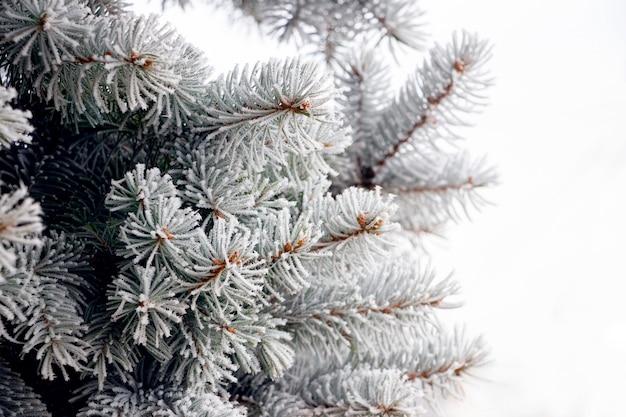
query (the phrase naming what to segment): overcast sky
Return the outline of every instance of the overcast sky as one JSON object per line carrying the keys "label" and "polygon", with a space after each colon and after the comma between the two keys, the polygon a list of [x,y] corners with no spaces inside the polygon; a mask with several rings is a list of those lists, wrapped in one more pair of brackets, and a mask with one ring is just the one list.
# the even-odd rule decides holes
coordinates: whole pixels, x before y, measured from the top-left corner
{"label": "overcast sky", "polygon": [[[492,349],[492,364],[480,374],[484,380],[471,382],[464,402],[448,404],[450,417],[622,417],[626,370],[626,105],[626,0],[528,0],[521,2],[490,0],[419,0],[427,14],[430,41],[446,42],[454,30],[467,29],[490,39],[494,46],[491,68],[497,83],[490,93],[490,108],[473,119],[477,126],[466,131],[467,146],[475,155],[487,154],[490,161],[499,167],[502,184],[485,195],[495,204],[472,216],[472,220],[449,228],[448,239],[430,244],[439,271],[453,270],[463,287],[464,307],[451,314],[452,319],[467,324],[468,333],[484,333]],[[183,12],[170,8],[166,14],[192,42],[203,48],[218,73],[229,70],[235,63],[266,60],[269,54],[284,55],[290,52],[253,39],[244,28],[225,24],[208,9],[197,6]],[[151,5],[138,7],[139,11],[159,11],[160,1],[153,0]]]}

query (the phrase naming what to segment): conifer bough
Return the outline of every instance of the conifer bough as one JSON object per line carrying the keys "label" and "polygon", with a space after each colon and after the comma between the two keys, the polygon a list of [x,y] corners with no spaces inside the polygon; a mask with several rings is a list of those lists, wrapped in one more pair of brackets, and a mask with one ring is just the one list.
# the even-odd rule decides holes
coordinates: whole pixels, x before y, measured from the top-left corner
{"label": "conifer bough", "polygon": [[490,47],[474,35],[462,33],[445,46],[436,46],[397,93],[390,88],[389,55],[424,46],[422,11],[413,1],[236,0],[228,3],[281,40],[298,42],[318,53],[307,58],[271,60],[214,77],[205,55],[156,16],[136,16],[118,0],[4,0],[0,8],[0,416],[413,416],[440,409],[441,397],[462,394],[462,383],[487,357],[482,338],[467,338],[461,330],[446,330],[437,319],[437,309],[457,306],[458,283],[435,274],[421,248],[422,241],[470,208],[484,203],[478,189],[495,183],[494,170],[460,150],[458,128],[485,103],[484,92],[491,82],[484,67]]}

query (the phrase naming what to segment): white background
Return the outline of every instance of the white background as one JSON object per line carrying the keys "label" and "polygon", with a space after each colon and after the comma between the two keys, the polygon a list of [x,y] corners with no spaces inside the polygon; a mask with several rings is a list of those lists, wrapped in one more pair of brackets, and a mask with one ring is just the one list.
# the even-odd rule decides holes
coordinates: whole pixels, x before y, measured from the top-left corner
{"label": "white background", "polygon": [[[466,131],[467,146],[476,156],[485,153],[501,174],[500,185],[485,194],[494,204],[473,215],[473,220],[449,227],[447,238],[430,244],[437,268],[444,274],[453,269],[464,288],[465,306],[449,315],[454,321],[466,323],[469,333],[483,333],[492,347],[492,363],[467,385],[467,397],[463,402],[451,401],[447,406],[449,417],[624,417],[626,413],[623,397],[626,392],[626,99],[626,0],[530,0],[513,2],[499,0],[420,0],[428,22],[429,42],[447,42],[454,30],[467,29],[489,39],[494,46],[491,67],[497,83],[490,91],[490,108],[474,119],[476,126]],[[236,63],[266,60],[269,56],[290,54],[289,49],[276,49],[273,43],[256,41],[245,27],[226,23],[221,14],[200,5],[182,11],[168,7],[166,18],[175,22],[189,40],[204,49],[217,73],[229,70]],[[160,11],[160,0],[147,5],[136,6],[138,12]]]}

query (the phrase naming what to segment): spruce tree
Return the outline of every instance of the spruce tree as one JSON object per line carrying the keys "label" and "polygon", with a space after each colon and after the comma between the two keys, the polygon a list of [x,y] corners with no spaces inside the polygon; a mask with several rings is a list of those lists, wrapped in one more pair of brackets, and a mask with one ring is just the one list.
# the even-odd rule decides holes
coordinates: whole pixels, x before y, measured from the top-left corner
{"label": "spruce tree", "polygon": [[390,85],[392,57],[425,46],[422,10],[411,0],[234,0],[226,3],[282,40],[297,42],[315,53],[303,57],[263,62],[215,75],[203,53],[156,16],[137,16],[119,0],[2,0],[0,10],[0,416],[413,416],[438,407],[441,397],[461,394],[463,380],[488,358],[484,342],[439,323],[437,309],[455,307],[459,286],[451,277],[435,274],[421,243],[483,201],[478,191],[496,181],[492,168],[461,150],[459,130],[485,103],[484,90],[492,83],[484,65],[489,57],[489,44],[470,33],[455,34],[448,45],[435,46],[397,92]]}

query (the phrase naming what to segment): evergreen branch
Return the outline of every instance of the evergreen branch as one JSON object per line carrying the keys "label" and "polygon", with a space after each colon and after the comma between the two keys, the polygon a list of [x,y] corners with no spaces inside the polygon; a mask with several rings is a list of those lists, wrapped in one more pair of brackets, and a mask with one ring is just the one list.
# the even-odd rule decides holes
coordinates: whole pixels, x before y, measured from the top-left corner
{"label": "evergreen branch", "polygon": [[138,18],[129,13],[123,14],[102,13],[103,9],[116,8],[111,2],[90,5],[96,12],[83,5],[73,7],[74,0],[57,0],[16,2],[12,0],[0,12],[0,23],[4,23],[0,39],[0,55],[13,64],[10,77],[21,80],[26,76],[33,81],[34,90],[40,97],[53,102],[57,110],[61,110],[66,121],[76,124],[86,121],[94,126],[107,122],[106,116],[114,122],[128,112],[143,112],[145,127],[163,133],[173,125],[180,133],[185,124],[197,122],[195,112],[204,106],[203,99],[210,70],[200,51],[188,44],[169,26],[159,23],[156,17]]}
{"label": "evergreen branch", "polygon": [[259,415],[265,416],[306,417],[313,417],[315,414],[310,405],[306,403],[300,395],[275,390],[270,386],[269,391],[262,396],[260,401],[254,403],[250,406],[254,411],[258,410]]}
{"label": "evergreen branch", "polygon": [[[447,300],[458,293],[458,285],[449,278],[435,284],[433,272],[405,262],[398,262],[392,265],[385,264],[360,271],[354,283],[343,285],[322,281],[283,303],[274,314],[287,320],[287,328],[294,333],[297,346],[310,350],[324,357],[334,357],[345,347],[350,346],[351,353],[358,357],[380,349],[384,351],[397,349],[401,346],[409,347],[436,325],[432,310],[436,308],[451,308],[457,305]],[[333,342],[320,346],[314,342],[320,335]]]}
{"label": "evergreen branch", "polygon": [[82,4],[77,4],[71,0],[48,0],[44,1],[30,0],[6,0],[0,10],[0,54],[4,60],[9,61],[20,71],[26,74],[49,73],[60,65],[65,56],[74,56],[79,45],[92,35],[89,16],[90,10]]}
{"label": "evergreen branch", "polygon": [[282,209],[277,216],[271,215],[266,217],[263,227],[267,232],[259,243],[260,254],[266,261],[268,272],[266,276],[267,284],[266,289],[274,296],[281,300],[281,293],[285,291],[293,295],[308,285],[309,271],[306,264],[325,255],[313,250],[321,235],[321,231],[312,224],[307,216],[299,216],[292,225],[291,213],[286,209]]}
{"label": "evergreen branch", "polygon": [[[149,105],[147,99],[157,104],[164,96],[172,93],[175,85],[180,81],[180,76],[174,72],[175,65],[173,59],[177,58],[173,52],[181,44],[174,29],[169,25],[159,23],[157,16],[152,15],[147,18],[137,18],[131,15],[123,15],[101,26],[101,33],[97,34],[104,44],[106,51],[103,57],[105,62],[104,67],[106,76],[95,81],[94,85],[104,82],[113,87],[113,97],[122,112],[139,108],[147,109]],[[102,99],[96,94],[96,99]],[[102,102],[101,107],[105,108]]]}
{"label": "evergreen branch", "polygon": [[7,88],[0,86],[0,148],[5,147],[9,147],[12,143],[20,141],[26,143],[31,143],[31,134],[35,128],[28,122],[32,116],[31,112],[13,108],[7,103],[17,97],[17,91],[13,88]]}
{"label": "evergreen branch", "polygon": [[227,400],[205,390],[200,387],[193,387],[189,389],[173,386],[158,385],[152,386],[143,383],[132,376],[127,376],[126,378],[108,379],[103,390],[95,392],[89,397],[87,407],[80,410],[78,417],[120,415],[129,416],[164,416],[173,417],[177,416],[196,417],[244,417],[243,410]]}
{"label": "evergreen branch", "polygon": [[[29,305],[37,296],[35,283],[31,282],[34,278],[21,271],[20,272],[6,273],[3,270],[4,275],[3,279],[0,283],[0,337],[5,338],[14,343],[21,343],[12,336],[5,326],[5,320],[10,323],[26,322]],[[21,270],[20,261],[15,265],[17,270]]]}
{"label": "evergreen branch", "polygon": [[330,416],[354,415],[415,416],[422,414],[424,410],[420,402],[422,394],[412,385],[406,383],[406,379],[398,370],[342,370],[317,377],[311,381],[310,393],[303,398],[315,415]]}
{"label": "evergreen branch", "polygon": [[234,361],[242,372],[247,374],[261,372],[261,365],[255,351],[267,329],[272,327],[272,320],[268,315],[257,315],[258,308],[253,307],[238,310],[232,310],[225,313],[219,312],[210,312],[203,308],[198,309],[205,317],[205,325],[216,330],[220,348],[226,354],[232,357]]}
{"label": "evergreen branch", "polygon": [[423,24],[421,21],[423,13],[420,7],[414,2],[393,1],[379,2],[364,0],[359,0],[359,4],[363,5],[365,14],[369,12],[373,15],[372,19],[376,28],[377,25],[380,35],[379,43],[385,38],[389,40],[389,48],[393,53],[393,41],[397,42],[415,49],[420,49],[425,38],[425,35],[422,29]]}
{"label": "evergreen branch", "polygon": [[173,323],[180,323],[188,306],[177,298],[177,288],[173,277],[169,276],[166,270],[157,270],[153,267],[143,268],[135,265],[130,274],[123,273],[114,280],[108,295],[108,309],[113,312],[110,317],[113,322],[123,318],[125,324],[123,332],[132,331],[133,339],[136,344],[153,346],[158,349],[163,339],[170,337]]}
{"label": "evergreen branch", "polygon": [[[52,380],[55,376],[54,366],[58,366],[66,380],[70,378],[65,367],[81,370],[86,357],[87,344],[81,339],[86,328],[81,317],[89,287],[77,274],[86,272],[86,262],[78,260],[83,248],[81,244],[66,239],[65,235],[52,232],[49,237],[44,238],[41,245],[37,246],[20,244],[15,246],[18,257],[16,268],[20,272],[9,276],[4,285],[0,285],[0,314],[13,322],[15,339],[9,336],[3,324],[0,324],[0,333],[11,341],[23,343],[22,355],[36,349],[36,357],[40,362],[40,371],[43,378]],[[9,295],[11,299],[4,298],[4,294]]]}
{"label": "evergreen branch", "polygon": [[[290,370],[281,381],[271,384],[266,384],[254,390],[253,409],[263,416],[337,416],[351,415],[360,416],[416,416],[424,413],[422,397],[423,393],[419,386],[410,382],[400,370],[395,369],[357,368],[347,365],[336,367],[327,367],[322,365],[312,374],[308,374],[309,369],[304,369],[301,362]],[[256,380],[249,383],[259,385]]]}
{"label": "evergreen branch", "polygon": [[37,234],[43,231],[44,227],[41,220],[42,211],[40,205],[28,196],[28,191],[24,185],[9,194],[0,194],[0,283],[4,282],[4,271],[9,272],[15,271],[14,264],[18,258],[10,244],[15,244],[32,245],[37,246],[42,243]]}
{"label": "evergreen branch", "polygon": [[153,168],[146,170],[145,164],[137,164],[134,170],[127,172],[122,180],[112,180],[111,189],[106,198],[105,203],[111,211],[120,211],[124,213],[134,212],[145,209],[145,207],[151,203],[153,204],[161,198],[165,199],[174,198],[177,192],[175,187],[169,174],[161,175],[159,168]]}
{"label": "evergreen branch", "polygon": [[352,51],[342,58],[341,62],[345,62],[340,68],[337,78],[344,87],[343,92],[339,99],[344,115],[350,122],[354,144],[347,150],[356,159],[367,144],[366,141],[373,131],[380,116],[384,106],[389,101],[390,73],[389,69],[373,49],[363,48],[358,51]]}
{"label": "evergreen branch", "polygon": [[373,259],[385,253],[384,245],[386,245],[385,234],[395,230],[398,226],[389,220],[397,208],[390,196],[382,196],[381,189],[367,190],[351,187],[334,198],[327,198],[324,202],[325,207],[319,209],[322,213],[318,219],[322,227],[324,234],[316,246],[316,250],[332,250],[336,258],[344,253],[354,253],[353,249],[359,246],[359,256],[369,260]]}
{"label": "evergreen branch", "polygon": [[395,202],[401,207],[413,207],[410,215],[404,210],[397,211],[403,215],[392,218],[410,230],[429,230],[440,226],[450,220],[459,220],[461,214],[469,217],[468,205],[478,209],[487,203],[478,191],[496,183],[497,176],[493,168],[485,165],[484,158],[472,162],[466,154],[461,154],[443,158],[439,161],[431,161],[433,166],[428,168],[428,176],[420,178],[421,170],[410,170],[411,160],[400,166],[401,160],[393,164],[394,171],[389,171],[380,179],[388,184],[386,190],[396,196]]}
{"label": "evergreen branch", "polygon": [[88,346],[82,337],[86,328],[82,319],[79,315],[80,309],[65,287],[59,283],[45,282],[39,288],[40,295],[39,304],[33,306],[33,311],[29,313],[30,318],[16,326],[16,335],[27,342],[22,347],[23,355],[36,349],[36,357],[40,362],[40,372],[43,378],[50,380],[54,379],[56,375],[53,365],[59,367],[65,380],[70,379],[66,367],[72,368],[78,371],[82,370],[82,364],[86,362]]}
{"label": "evergreen branch", "polygon": [[326,124],[320,125],[312,125],[309,134],[324,146],[317,151],[309,153],[305,156],[291,153],[284,156],[282,160],[277,164],[266,166],[263,176],[267,176],[273,181],[286,181],[283,191],[283,196],[291,201],[300,201],[308,195],[318,195],[312,190],[327,190],[330,183],[329,176],[335,176],[342,167],[340,163],[343,152],[350,142],[348,129],[339,129],[333,125]]}
{"label": "evergreen branch", "polygon": [[243,12],[253,17],[255,21],[284,43],[293,40],[300,44],[319,45],[325,46],[322,50],[327,61],[336,60],[334,53],[337,49],[350,43],[356,43],[360,40],[370,40],[375,37],[377,42],[388,39],[392,48],[395,42],[417,49],[424,40],[421,20],[422,12],[415,4],[401,1],[391,1],[383,2],[367,0],[361,0],[357,2],[339,3],[329,0],[284,0],[254,1],[239,1],[235,3]]}
{"label": "evergreen branch", "polygon": [[[278,380],[295,363],[296,353],[294,348],[289,342],[293,339],[290,333],[270,327],[262,337],[256,348],[255,353],[259,360],[262,371],[272,380]],[[284,321],[276,320],[276,325],[283,325]]]}
{"label": "evergreen branch", "polygon": [[124,0],[86,0],[85,4],[92,12],[96,16],[102,16],[119,15],[123,13],[128,13],[127,8],[131,5]]}
{"label": "evergreen branch", "polygon": [[36,254],[37,261],[33,269],[34,273],[46,279],[63,284],[76,302],[83,308],[87,306],[89,296],[94,294],[94,288],[88,279],[92,276],[93,270],[89,265],[85,250],[84,242],[73,237],[53,230],[43,240],[41,247],[37,249]]}
{"label": "evergreen branch", "polygon": [[432,142],[439,137],[448,138],[456,137],[449,127],[468,124],[459,115],[474,111],[484,105],[484,98],[476,90],[483,89],[491,84],[491,80],[482,68],[489,56],[489,49],[486,43],[464,32],[460,40],[455,36],[451,44],[446,47],[437,46],[430,51],[430,61],[417,71],[415,80],[409,80],[397,100],[390,105],[380,119],[377,134],[382,140],[377,148],[379,153],[372,156],[371,165],[377,172],[400,153],[400,149],[412,141]]}
{"label": "evergreen branch", "polygon": [[265,64],[257,64],[250,70],[247,66],[241,71],[236,69],[225,77],[222,76],[212,83],[210,94],[212,103],[207,116],[205,126],[198,130],[209,132],[209,138],[221,135],[215,139],[220,141],[220,158],[229,158],[232,162],[232,156],[243,150],[244,156],[249,162],[261,161],[254,166],[257,170],[263,166],[265,157],[278,153],[274,158],[280,161],[284,160],[284,152],[306,155],[324,146],[308,133],[314,126],[332,121],[334,116],[332,104],[334,92],[329,76],[321,72],[317,66],[311,63],[303,63],[298,60],[287,60],[280,62],[275,60]]}
{"label": "evergreen branch", "polygon": [[248,179],[252,184],[251,191],[254,201],[253,205],[256,210],[256,215],[251,218],[243,217],[242,221],[248,225],[248,221],[255,221],[259,213],[271,215],[280,213],[286,209],[294,206],[293,202],[284,197],[290,186],[286,178],[280,178],[272,179],[265,175],[261,174],[256,175],[251,175]]}
{"label": "evergreen branch", "polygon": [[290,59],[280,62],[275,60],[264,64],[257,64],[250,70],[246,65],[241,72],[236,69],[225,78],[221,76],[212,85],[212,95],[214,106],[210,113],[208,123],[224,130],[238,127],[245,123],[257,123],[262,124],[281,115],[304,115],[319,120],[324,120],[330,113],[328,104],[332,98],[333,91],[327,75],[320,75],[320,70],[313,64]]}
{"label": "evergreen branch", "polygon": [[0,415],[8,417],[51,417],[51,415],[47,410],[39,395],[35,393],[31,387],[27,386],[19,375],[10,369],[9,364],[0,356],[0,375],[3,375],[0,379]]}
{"label": "evergreen branch", "polygon": [[124,223],[120,228],[120,239],[124,246],[118,251],[119,255],[127,258],[134,255],[133,263],[137,263],[145,258],[148,266],[157,255],[164,264],[183,269],[186,265],[185,258],[179,256],[182,251],[197,244],[199,231],[197,227],[200,216],[189,207],[181,208],[182,202],[177,197],[169,198],[160,196],[156,202],[150,202],[136,213],[129,213]]}
{"label": "evergreen branch", "polygon": [[[442,332],[430,336],[409,355],[402,353],[393,354],[383,362],[385,366],[395,366],[403,370],[410,381],[419,382],[426,392],[430,401],[436,402],[435,393],[440,392],[443,396],[452,395],[458,398],[463,397],[462,382],[465,377],[472,374],[475,369],[485,364],[487,360],[488,351],[482,338],[478,337],[470,340],[465,340],[463,332],[457,330],[450,336]],[[439,352],[435,356],[434,352]]]}
{"label": "evergreen branch", "polygon": [[85,335],[85,340],[89,346],[88,355],[91,359],[86,368],[85,372],[88,372],[97,377],[98,385],[98,390],[103,390],[105,381],[110,374],[109,366],[113,366],[113,373],[122,375],[126,372],[131,372],[139,361],[139,354],[128,332],[124,333],[121,326],[117,323],[112,322],[109,312],[99,312],[92,317],[88,324],[89,331]]}
{"label": "evergreen branch", "polygon": [[252,216],[257,214],[254,193],[257,189],[247,177],[247,173],[240,168],[234,166],[229,169],[219,168],[214,154],[207,149],[203,147],[185,155],[178,151],[178,162],[182,169],[181,178],[177,183],[185,189],[182,193],[185,201],[199,208],[211,210],[214,217],[219,218],[233,218],[247,215]]}
{"label": "evergreen branch", "polygon": [[260,259],[255,250],[256,240],[248,230],[240,228],[235,220],[228,221],[218,218],[208,234],[200,234],[198,243],[196,248],[189,248],[188,253],[190,266],[184,272],[185,282],[180,285],[192,296],[191,308],[195,310],[197,301],[202,294],[207,294],[201,299],[210,304],[210,309],[219,312],[227,311],[232,308],[238,310],[240,305],[253,305],[257,303],[264,283],[263,277],[267,271],[264,260]]}
{"label": "evergreen branch", "polygon": [[194,311],[195,317],[191,318],[191,312],[183,318],[180,335],[172,341],[175,351],[179,352],[179,356],[174,356],[163,364],[162,372],[164,381],[173,381],[177,383],[185,383],[190,386],[203,385],[213,392],[217,391],[222,384],[229,383],[234,383],[238,380],[233,374],[237,370],[237,366],[227,354],[221,342],[220,333],[213,328],[202,325],[202,320],[198,318],[198,313]]}

